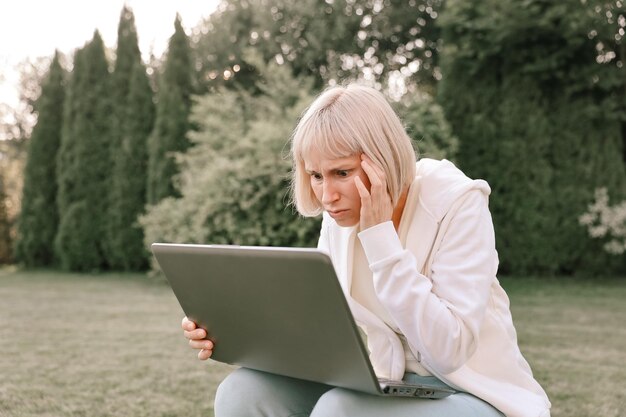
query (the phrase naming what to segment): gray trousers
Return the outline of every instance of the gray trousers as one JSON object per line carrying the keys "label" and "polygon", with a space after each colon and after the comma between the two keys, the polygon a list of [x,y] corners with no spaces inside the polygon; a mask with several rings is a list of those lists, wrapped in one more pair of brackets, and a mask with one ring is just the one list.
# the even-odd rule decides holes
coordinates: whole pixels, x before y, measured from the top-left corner
{"label": "gray trousers", "polygon": [[501,413],[487,403],[467,393],[458,393],[439,400],[392,397],[381,397],[307,381],[241,368],[231,373],[220,385],[217,390],[214,408],[216,417],[380,417],[384,416],[395,417],[504,417]]}

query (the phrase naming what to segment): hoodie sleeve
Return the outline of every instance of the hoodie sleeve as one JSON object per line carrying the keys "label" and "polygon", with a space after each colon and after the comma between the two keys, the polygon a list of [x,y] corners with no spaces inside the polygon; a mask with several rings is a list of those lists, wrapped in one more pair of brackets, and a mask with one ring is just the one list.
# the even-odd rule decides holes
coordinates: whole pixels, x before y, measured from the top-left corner
{"label": "hoodie sleeve", "polygon": [[487,196],[477,189],[465,194],[451,209],[442,223],[440,233],[444,233],[439,245],[434,249],[430,279],[418,272],[415,258],[410,251],[404,249],[391,221],[363,230],[359,235],[374,277],[374,284],[377,295],[413,348],[419,351],[426,363],[439,373],[448,374],[462,366],[475,352],[479,334],[489,298],[490,288],[496,274],[497,258],[492,220],[488,209]]}

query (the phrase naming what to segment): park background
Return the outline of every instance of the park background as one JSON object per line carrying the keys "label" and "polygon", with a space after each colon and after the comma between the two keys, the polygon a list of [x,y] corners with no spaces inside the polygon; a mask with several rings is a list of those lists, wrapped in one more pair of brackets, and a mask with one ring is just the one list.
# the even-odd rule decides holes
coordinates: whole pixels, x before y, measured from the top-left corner
{"label": "park background", "polygon": [[164,55],[146,54],[139,49],[134,12],[127,6],[120,12],[117,45],[106,48],[99,31],[82,47],[22,63],[20,101],[14,108],[2,107],[0,153],[0,258],[6,265],[0,275],[0,374],[9,376],[0,383],[0,415],[210,415],[215,384],[228,370],[227,366],[194,363],[178,332],[181,312],[150,258],[149,244],[156,241],[261,245],[314,246],[320,219],[301,219],[287,203],[289,178],[288,137],[305,107],[324,87],[356,80],[380,89],[394,105],[422,157],[451,159],[471,177],[487,179],[492,188],[490,205],[495,224],[502,282],[510,295],[521,348],[554,403],[553,416],[623,416],[626,412],[624,357],[626,274],[626,14],[622,1],[457,0],[359,1],[232,0],[220,2],[215,11],[194,27],[185,28],[179,16],[172,16],[171,37]]}

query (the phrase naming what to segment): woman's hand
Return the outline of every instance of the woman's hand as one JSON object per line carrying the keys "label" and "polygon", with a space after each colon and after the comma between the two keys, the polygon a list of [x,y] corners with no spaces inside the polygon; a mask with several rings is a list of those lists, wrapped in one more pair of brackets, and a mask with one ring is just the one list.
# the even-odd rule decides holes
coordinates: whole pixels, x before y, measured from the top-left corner
{"label": "woman's hand", "polygon": [[205,339],[207,336],[207,332],[203,329],[197,327],[196,323],[190,320],[185,316],[182,321],[182,327],[184,331],[184,335],[189,341],[189,345],[194,349],[199,349],[198,358],[201,360],[206,360],[212,356],[214,346],[212,341]]}
{"label": "woman's hand", "polygon": [[368,228],[387,221],[392,220],[394,208],[388,190],[386,178],[384,171],[369,158],[365,154],[361,154],[361,166],[368,178],[371,185],[369,191],[359,176],[355,177],[355,183],[361,199],[360,220],[360,230],[364,230]]}

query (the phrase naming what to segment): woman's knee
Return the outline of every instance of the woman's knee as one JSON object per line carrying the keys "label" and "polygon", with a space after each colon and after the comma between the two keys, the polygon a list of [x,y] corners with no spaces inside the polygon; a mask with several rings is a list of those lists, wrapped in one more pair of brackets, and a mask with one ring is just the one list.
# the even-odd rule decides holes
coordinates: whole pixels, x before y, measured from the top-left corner
{"label": "woman's knee", "polygon": [[241,368],[234,371],[223,380],[218,387],[216,392],[214,408],[216,416],[230,417],[245,416],[255,416],[255,408],[258,408],[257,403],[265,399],[267,390],[271,390],[262,373],[244,368]]}
{"label": "woman's knee", "polygon": [[345,417],[358,415],[357,411],[361,401],[359,397],[363,395],[357,392],[340,388],[335,388],[328,391],[320,397],[312,412],[310,417]]}
{"label": "woman's knee", "polygon": [[231,373],[218,387],[215,400],[214,409],[216,417],[240,417],[275,416],[284,417],[300,415],[308,415],[319,397],[329,388],[324,385],[315,383],[243,368],[240,368]]}

